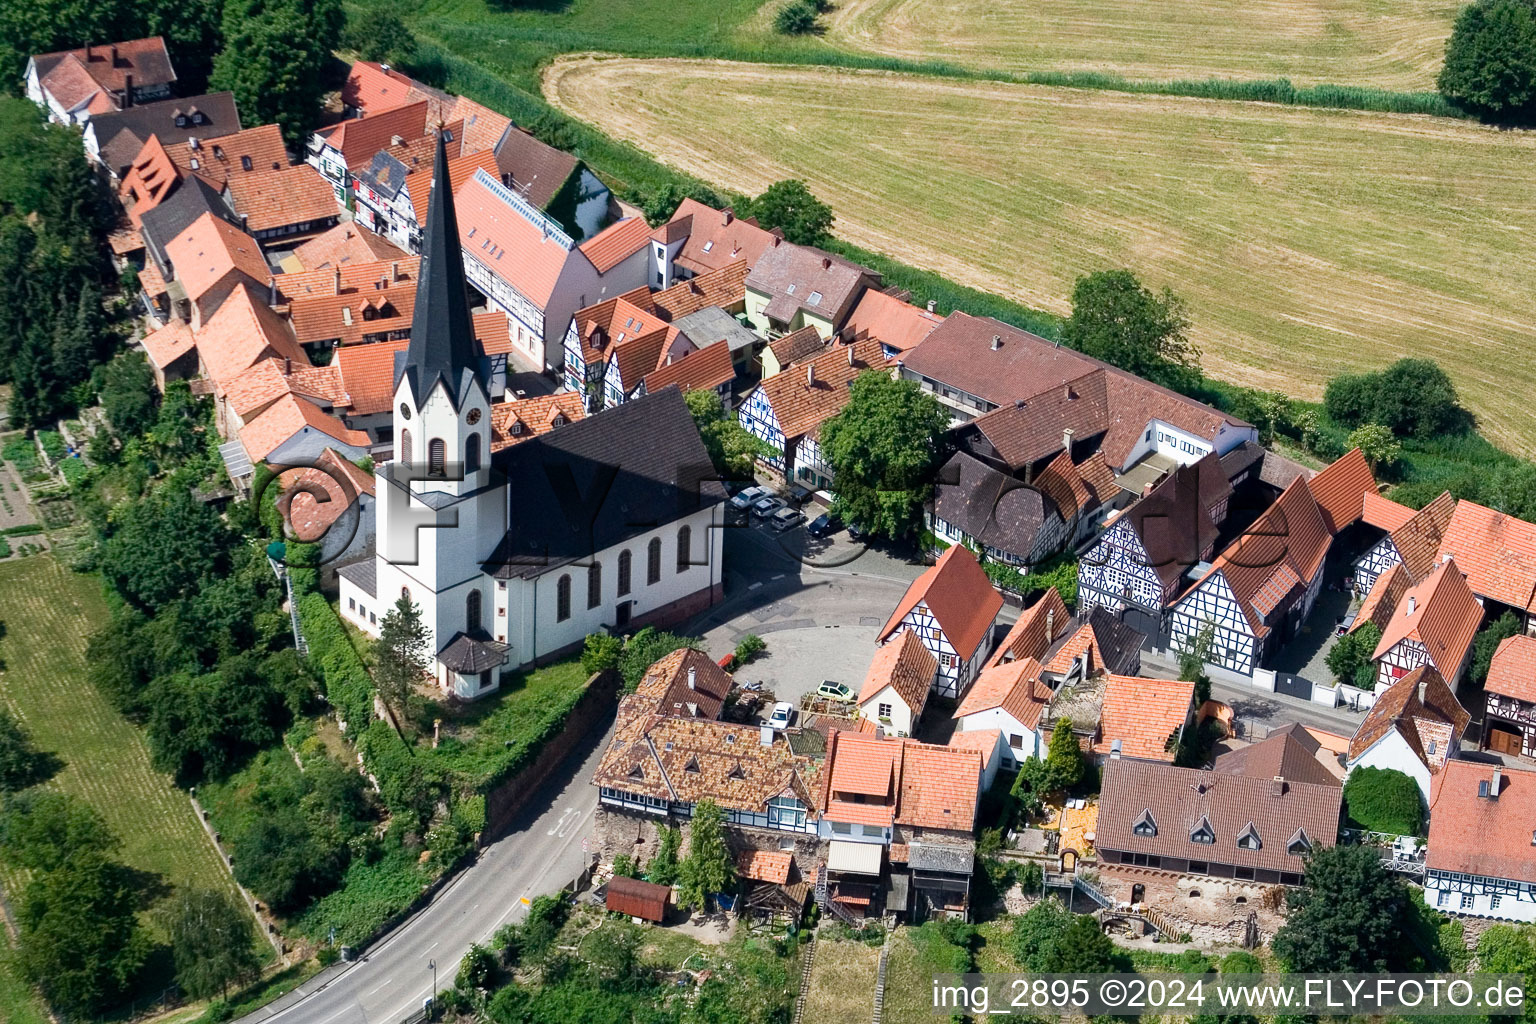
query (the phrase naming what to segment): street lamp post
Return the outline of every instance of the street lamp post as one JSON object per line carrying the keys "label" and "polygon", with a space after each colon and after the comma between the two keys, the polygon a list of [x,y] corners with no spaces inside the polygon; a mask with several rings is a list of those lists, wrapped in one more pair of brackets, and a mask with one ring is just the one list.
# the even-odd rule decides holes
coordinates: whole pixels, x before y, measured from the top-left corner
{"label": "street lamp post", "polygon": [[429,967],[432,971],[433,979],[430,1019],[435,1020],[437,1016],[436,1010],[437,971],[435,958],[429,960]]}

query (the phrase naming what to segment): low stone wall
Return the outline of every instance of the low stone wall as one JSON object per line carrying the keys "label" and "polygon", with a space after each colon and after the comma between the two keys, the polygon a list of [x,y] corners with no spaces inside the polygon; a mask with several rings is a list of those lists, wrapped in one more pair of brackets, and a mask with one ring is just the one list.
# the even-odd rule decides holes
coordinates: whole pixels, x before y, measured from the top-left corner
{"label": "low stone wall", "polygon": [[563,730],[546,744],[530,764],[515,776],[486,794],[486,828],[481,837],[481,846],[487,845],[503,834],[529,799],[538,794],[543,783],[561,762],[595,729],[605,728],[614,708],[622,679],[617,671],[605,670],[589,679],[584,694],[569,714]]}

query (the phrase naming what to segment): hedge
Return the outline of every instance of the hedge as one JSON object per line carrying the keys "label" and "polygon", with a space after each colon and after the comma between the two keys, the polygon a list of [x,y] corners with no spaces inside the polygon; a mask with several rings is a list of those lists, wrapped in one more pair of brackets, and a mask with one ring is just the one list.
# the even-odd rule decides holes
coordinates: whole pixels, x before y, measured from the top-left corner
{"label": "hedge", "polygon": [[354,738],[365,729],[373,714],[373,692],[371,677],[347,634],[339,617],[324,596],[312,590],[299,600],[299,619],[309,650],[309,656],[325,685],[326,696],[339,718],[346,723]]}
{"label": "hedge", "polygon": [[1423,809],[1419,785],[1401,771],[1364,767],[1351,771],[1343,791],[1349,819],[1370,831],[1398,835],[1421,835]]}

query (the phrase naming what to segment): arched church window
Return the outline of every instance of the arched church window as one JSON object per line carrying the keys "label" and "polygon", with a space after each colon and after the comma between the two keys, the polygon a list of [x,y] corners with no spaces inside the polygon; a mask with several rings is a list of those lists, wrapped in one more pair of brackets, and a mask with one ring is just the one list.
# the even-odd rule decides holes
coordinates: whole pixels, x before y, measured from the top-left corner
{"label": "arched church window", "polygon": [[429,441],[428,458],[428,474],[434,476],[446,476],[446,444],[441,438],[434,438]]}
{"label": "arched church window", "polygon": [[587,586],[587,609],[597,608],[601,602],[602,576],[602,565],[595,561],[588,569]]}
{"label": "arched church window", "polygon": [[479,471],[481,458],[480,451],[480,435],[472,434],[466,439],[464,455],[464,469],[466,474]]}
{"label": "arched church window", "polygon": [[676,570],[680,574],[687,572],[691,561],[691,527],[686,524],[678,528],[677,535]]}
{"label": "arched church window", "polygon": [[412,458],[412,453],[411,436],[409,431],[402,429],[400,433],[397,456],[397,461],[405,465],[410,465]]}
{"label": "arched church window", "polygon": [[557,621],[563,622],[569,619],[571,614],[571,594],[572,586],[570,574],[563,574],[557,582]]}
{"label": "arched church window", "polygon": [[617,595],[622,597],[628,595],[631,589],[631,580],[632,558],[631,551],[623,550],[618,557],[617,584]]}
{"label": "arched church window", "polygon": [[466,631],[472,633],[479,631],[482,627],[481,615],[482,611],[482,594],[477,590],[471,590],[466,596]]}
{"label": "arched church window", "polygon": [[648,585],[653,585],[659,582],[661,577],[661,538],[653,538],[649,543],[648,548],[647,581]]}

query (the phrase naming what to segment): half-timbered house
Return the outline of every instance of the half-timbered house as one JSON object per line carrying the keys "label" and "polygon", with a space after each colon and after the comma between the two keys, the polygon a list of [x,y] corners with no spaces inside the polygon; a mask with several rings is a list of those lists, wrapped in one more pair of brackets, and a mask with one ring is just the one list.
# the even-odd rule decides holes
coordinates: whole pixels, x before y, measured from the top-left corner
{"label": "half-timbered house", "polygon": [[[1524,622],[1528,632],[1536,632],[1536,525],[1464,499],[1458,501],[1441,541],[1439,556],[1452,555],[1466,576],[1469,587],[1478,597],[1511,608]],[[1490,609],[1490,614],[1497,615],[1498,609]]]}
{"label": "half-timbered house", "polygon": [[1467,761],[1452,761],[1436,781],[1434,797],[1431,801],[1424,892],[1428,905],[1442,912],[1524,922],[1536,920],[1536,795],[1536,773]]}
{"label": "half-timbered house", "polygon": [[884,644],[896,638],[902,630],[911,629],[939,662],[933,688],[940,696],[954,698],[963,695],[985,662],[992,628],[1003,602],[970,550],[959,544],[949,549],[910,586],[879,633],[876,643]]}
{"label": "half-timbered house", "polygon": [[1376,688],[1378,693],[1421,665],[1431,665],[1450,686],[1454,688],[1470,655],[1473,640],[1483,617],[1483,610],[1467,585],[1455,561],[1447,556],[1428,576],[1405,592],[1382,629],[1382,636],[1372,656],[1377,666]]}
{"label": "half-timbered house", "polygon": [[1491,661],[1485,684],[1485,716],[1480,748],[1511,756],[1536,757],[1536,638],[1521,635],[1507,638],[1500,643]]}
{"label": "half-timbered house", "polygon": [[1406,675],[1378,696],[1347,747],[1346,770],[1368,767],[1398,771],[1415,781],[1426,804],[1430,802],[1434,780],[1459,751],[1461,738],[1471,718],[1442,677],[1427,663]]}
{"label": "half-timbered house", "polygon": [[1370,592],[1381,575],[1396,565],[1404,564],[1411,582],[1421,579],[1433,569],[1444,532],[1451,519],[1456,503],[1448,491],[1443,493],[1417,512],[1409,511],[1405,518],[1399,510],[1403,507],[1378,496],[1370,496],[1364,506],[1364,521],[1388,531],[1354,561],[1352,573],[1356,592],[1363,596]]}

